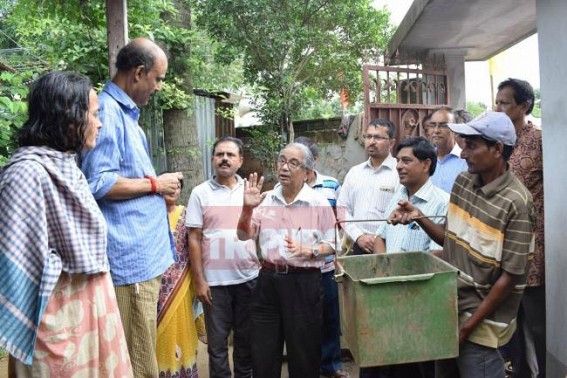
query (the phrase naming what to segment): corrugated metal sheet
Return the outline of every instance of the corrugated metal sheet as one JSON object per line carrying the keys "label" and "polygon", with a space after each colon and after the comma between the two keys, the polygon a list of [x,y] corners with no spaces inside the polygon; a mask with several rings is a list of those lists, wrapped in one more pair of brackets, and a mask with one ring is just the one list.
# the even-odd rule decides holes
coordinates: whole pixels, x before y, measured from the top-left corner
{"label": "corrugated metal sheet", "polygon": [[213,174],[211,163],[212,152],[211,151],[212,145],[216,139],[215,124],[215,99],[209,97],[199,96],[195,96],[194,107],[199,138],[199,145],[201,150],[203,166],[203,172],[206,179],[210,179]]}
{"label": "corrugated metal sheet", "polygon": [[167,160],[165,152],[165,148],[163,130],[163,122],[162,111],[157,104],[157,100],[154,96],[148,105],[142,108],[139,123],[144,130],[146,135],[151,158],[153,164],[157,174],[164,173],[167,169]]}

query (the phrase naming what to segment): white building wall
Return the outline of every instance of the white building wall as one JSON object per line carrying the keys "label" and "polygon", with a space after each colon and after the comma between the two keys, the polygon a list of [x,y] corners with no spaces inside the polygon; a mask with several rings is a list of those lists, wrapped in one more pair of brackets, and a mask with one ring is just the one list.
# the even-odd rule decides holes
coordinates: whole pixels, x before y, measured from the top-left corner
{"label": "white building wall", "polygon": [[566,377],[567,369],[567,234],[562,227],[566,224],[567,202],[564,194],[567,183],[567,115],[565,108],[567,101],[567,40],[567,24],[564,19],[567,14],[567,2],[563,0],[536,0],[540,69],[542,106],[545,214],[546,236],[545,242],[546,260],[547,333],[547,378]]}

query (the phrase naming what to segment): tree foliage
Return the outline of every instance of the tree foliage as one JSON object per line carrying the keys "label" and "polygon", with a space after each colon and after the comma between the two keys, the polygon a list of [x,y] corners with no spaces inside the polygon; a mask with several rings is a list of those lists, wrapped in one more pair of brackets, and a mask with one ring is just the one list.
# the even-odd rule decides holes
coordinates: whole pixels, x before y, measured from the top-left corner
{"label": "tree foliage", "polygon": [[[95,84],[108,80],[108,55],[107,50],[105,4],[105,0],[19,0],[7,2],[12,4],[0,20],[2,29],[22,46],[48,62],[51,68],[75,71],[89,76]],[[176,15],[179,11],[180,3],[189,5],[189,0],[128,0],[128,29],[130,38],[144,36],[154,40],[170,51],[170,68],[167,79],[174,88],[181,88],[190,93],[183,85],[179,73],[190,69],[193,86],[213,91],[239,87],[242,82],[240,59],[221,66],[214,61],[213,57],[220,45],[213,40],[202,30],[174,25],[166,15]],[[190,55],[180,47],[189,46],[192,51]]]}
{"label": "tree foliage", "polygon": [[[34,55],[48,61],[52,69],[58,69],[76,71],[88,76],[97,84],[108,80],[108,62],[105,0],[72,0],[68,1],[56,0],[17,0],[3,22],[3,26],[20,45],[32,51]],[[128,0],[128,29],[130,38],[141,36],[151,38],[166,46],[170,46],[191,41],[191,31],[171,26],[160,17],[164,14],[178,13],[172,0]],[[176,55],[176,65],[184,59],[189,62],[188,55],[177,59]]]}
{"label": "tree foliage", "polygon": [[16,132],[26,119],[27,111],[27,101],[28,87],[27,82],[34,76],[33,72],[27,71],[20,73],[1,72],[0,77],[0,166],[4,165],[17,147],[15,138]]}
{"label": "tree foliage", "polygon": [[[23,47],[27,53],[34,74],[40,74],[44,68],[74,71],[89,76],[99,90],[108,78],[108,57],[106,32],[105,0],[0,0],[0,48]],[[165,109],[188,108],[192,103],[192,88],[185,74],[190,66],[192,85],[212,92],[237,88],[243,83],[241,61],[237,59],[229,64],[220,66],[212,59],[220,45],[214,41],[202,30],[178,26],[169,21],[171,15],[176,16],[183,5],[189,5],[189,0],[128,0],[128,28],[130,38],[141,36],[153,39],[170,51],[170,69],[166,78],[166,88],[162,93],[160,106]],[[7,156],[3,147],[4,136],[12,133],[25,119],[25,111],[18,102],[2,100],[0,112],[12,118],[9,128],[6,122],[0,123],[0,156]],[[14,86],[6,85],[3,96],[11,100],[21,90]],[[41,61],[46,63],[33,68],[33,62]],[[16,117],[11,111],[18,107],[20,114]],[[191,55],[184,50],[183,46],[191,46]],[[25,95],[20,100],[25,103]]]}
{"label": "tree foliage", "polygon": [[361,65],[366,62],[374,62],[387,41],[392,29],[389,23],[389,15],[386,11],[373,9],[369,0],[334,1],[330,0],[196,0],[197,21],[225,47],[217,51],[216,59],[227,62],[242,55],[245,79],[251,85],[262,91],[262,98],[257,105],[264,125],[277,125],[284,131],[291,118],[299,113],[303,90],[308,87],[317,92],[321,98],[329,98],[339,92],[341,88],[348,88],[354,101],[361,90]]}
{"label": "tree foliage", "polygon": [[476,117],[481,114],[487,111],[489,108],[487,105],[482,102],[475,102],[467,101],[466,108],[467,111],[474,117]]}

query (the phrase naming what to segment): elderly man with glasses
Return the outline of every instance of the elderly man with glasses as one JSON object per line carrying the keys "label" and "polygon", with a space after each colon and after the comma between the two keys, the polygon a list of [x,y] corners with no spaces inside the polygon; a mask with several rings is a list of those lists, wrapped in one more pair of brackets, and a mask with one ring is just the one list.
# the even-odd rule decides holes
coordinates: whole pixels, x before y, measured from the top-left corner
{"label": "elderly man with glasses", "polygon": [[299,143],[291,143],[280,152],[277,162],[277,172],[280,185],[270,192],[260,193],[264,178],[258,179],[257,174],[253,173],[245,183],[243,209],[238,225],[238,237],[242,240],[257,239],[263,259],[256,290],[253,295],[251,311],[253,377],[279,377],[281,373],[283,343],[286,342],[289,373],[290,378],[318,378],[321,356],[322,292],[321,279],[321,268],[325,262],[325,256],[334,253],[334,212],[325,197],[315,191],[306,184],[307,171],[313,169],[314,160],[309,148]]}
{"label": "elderly man with glasses", "polygon": [[436,146],[437,154],[437,167],[435,172],[431,177],[432,183],[446,192],[450,193],[456,178],[460,173],[468,169],[466,161],[460,157],[461,153],[461,149],[456,142],[455,135],[448,127],[448,123],[456,123],[454,115],[449,108],[441,108],[433,113],[429,123],[425,129],[426,134],[429,140]]}
{"label": "elderly man with glasses", "polygon": [[351,168],[345,178],[337,203],[337,218],[341,221],[347,221],[342,225],[348,237],[353,243],[353,254],[360,254],[372,253],[376,233],[381,223],[373,221],[363,222],[349,222],[353,220],[373,220],[387,218],[385,211],[392,197],[399,185],[399,180],[396,168],[396,159],[391,156],[391,150],[395,143],[395,126],[391,121],[384,119],[374,119],[367,127],[364,136],[365,149],[369,157],[366,161]]}

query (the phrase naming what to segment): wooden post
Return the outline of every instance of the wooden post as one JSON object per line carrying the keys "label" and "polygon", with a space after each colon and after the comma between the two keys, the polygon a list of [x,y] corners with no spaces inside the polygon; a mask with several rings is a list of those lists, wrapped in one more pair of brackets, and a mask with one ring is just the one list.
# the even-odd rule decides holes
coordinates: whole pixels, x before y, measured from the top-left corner
{"label": "wooden post", "polygon": [[112,78],[116,72],[115,64],[118,51],[127,43],[128,37],[127,6],[127,0],[106,0],[107,37],[108,43],[109,69],[110,78]]}

